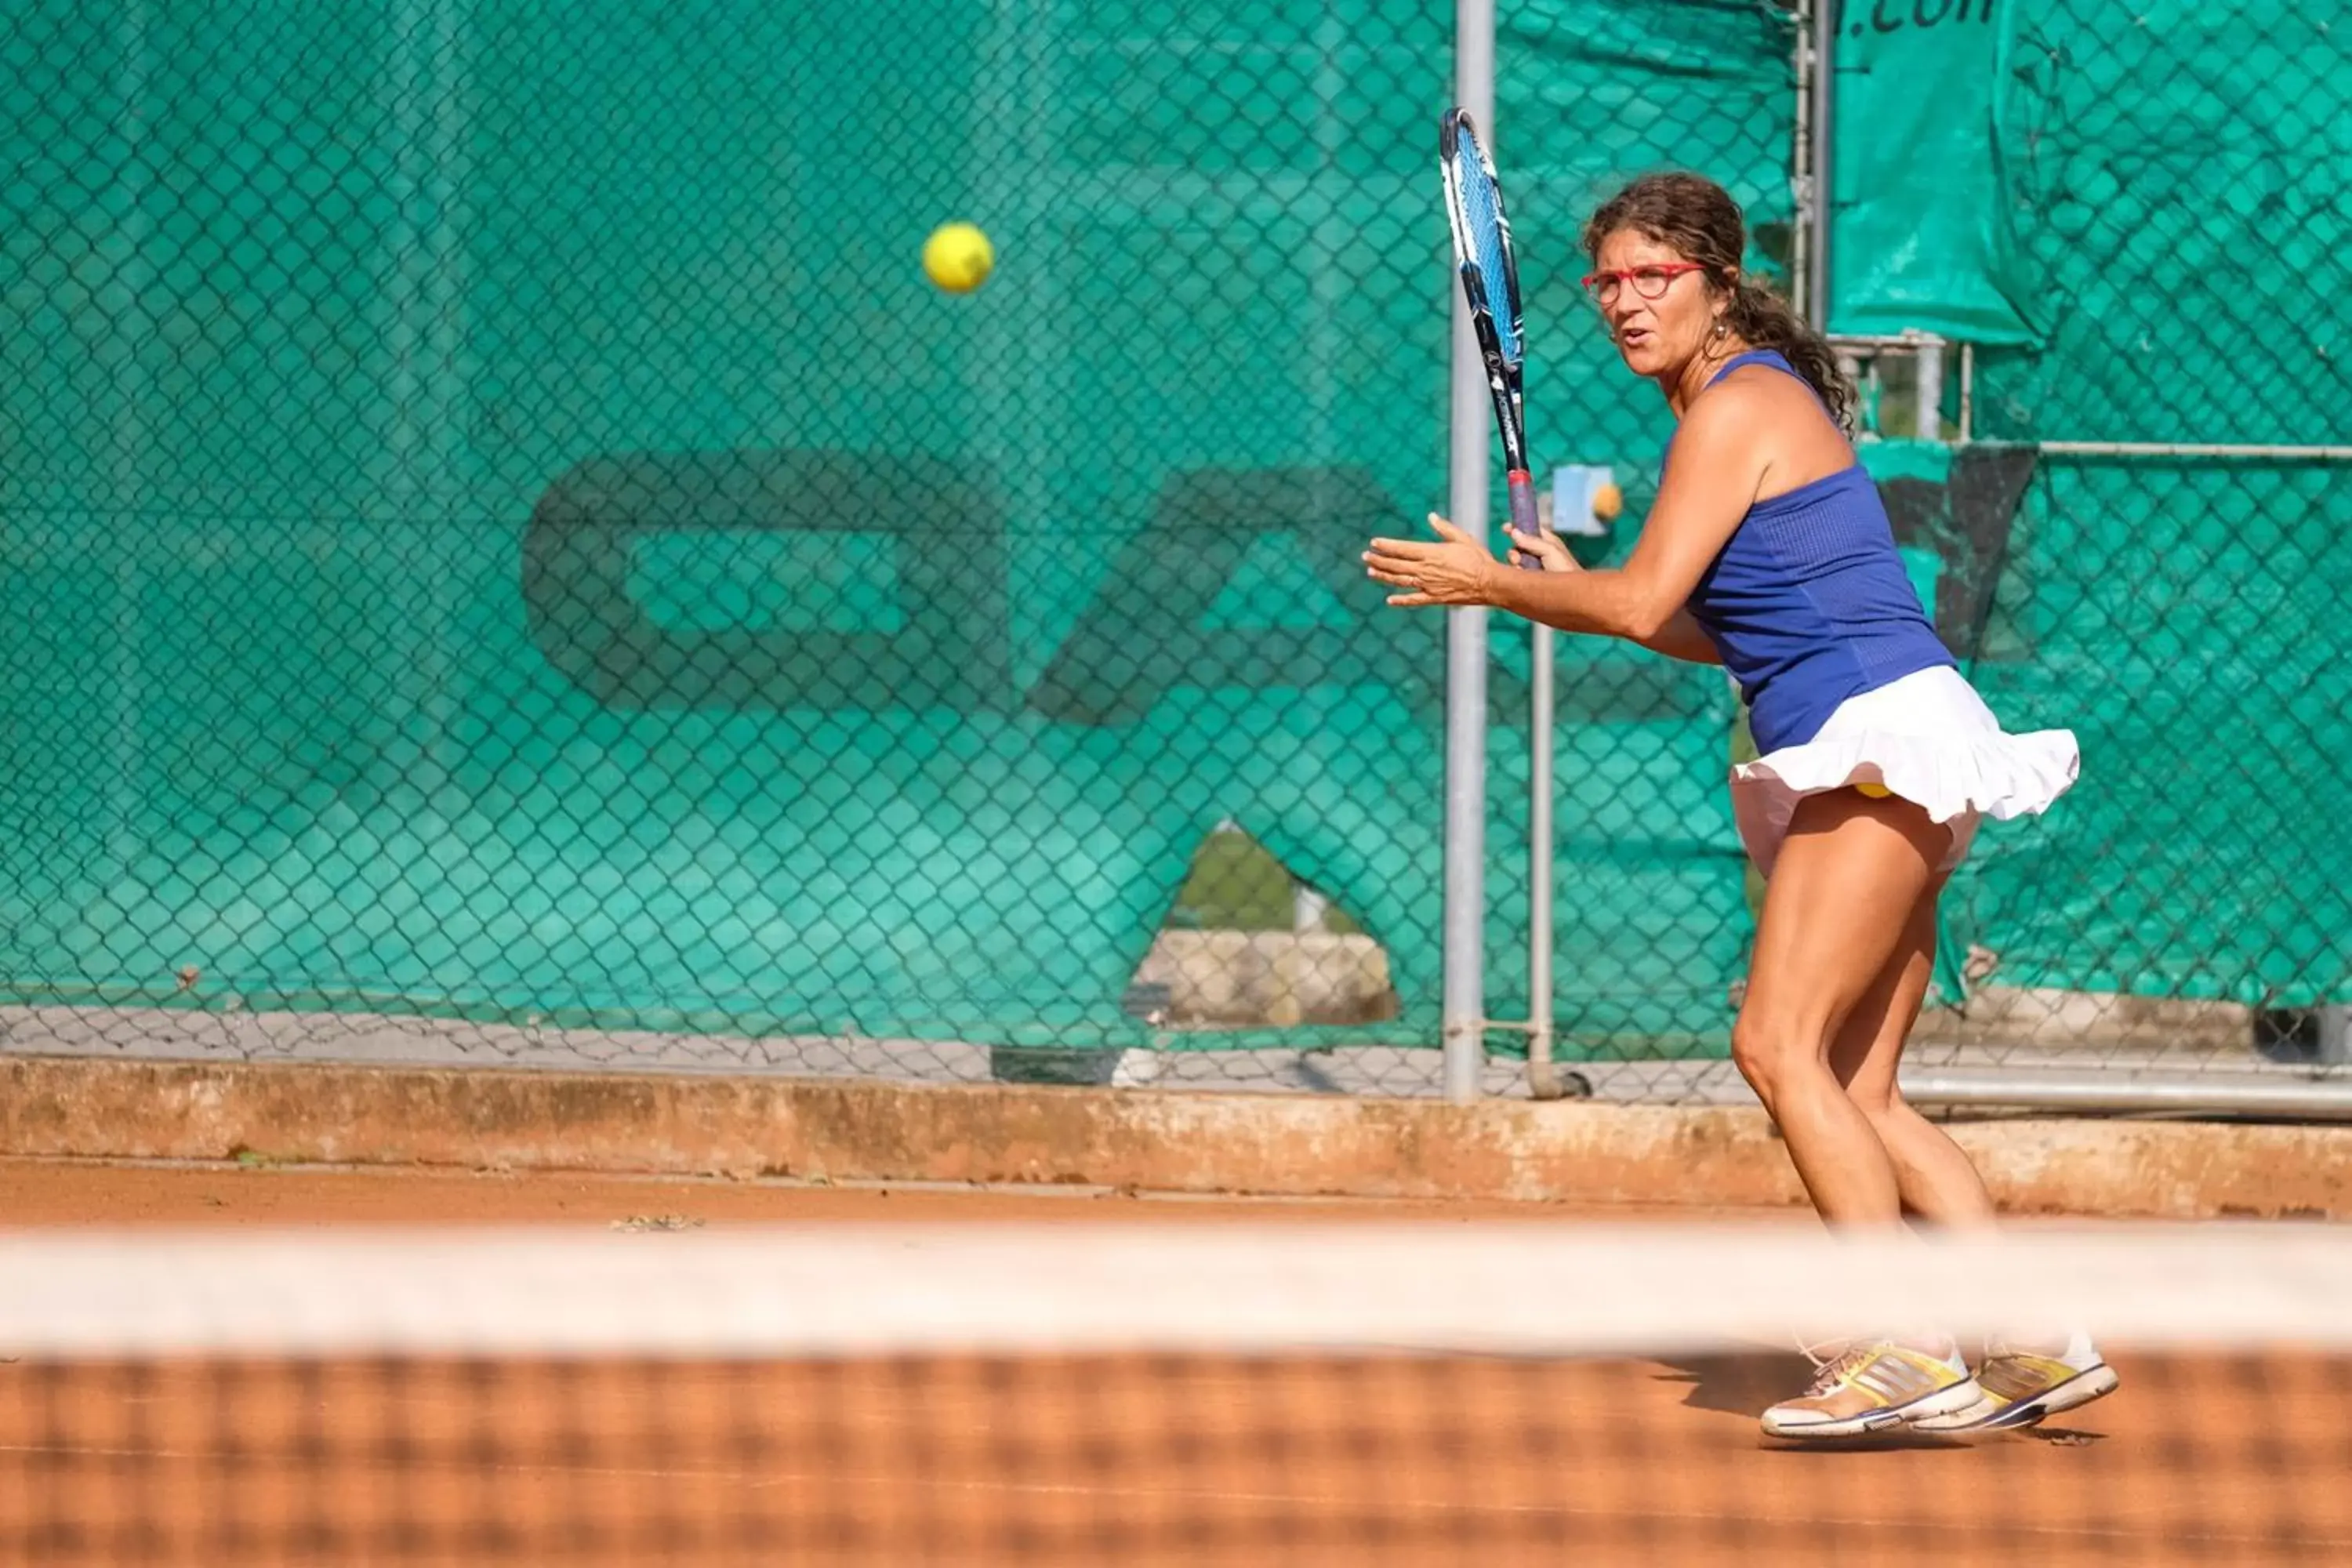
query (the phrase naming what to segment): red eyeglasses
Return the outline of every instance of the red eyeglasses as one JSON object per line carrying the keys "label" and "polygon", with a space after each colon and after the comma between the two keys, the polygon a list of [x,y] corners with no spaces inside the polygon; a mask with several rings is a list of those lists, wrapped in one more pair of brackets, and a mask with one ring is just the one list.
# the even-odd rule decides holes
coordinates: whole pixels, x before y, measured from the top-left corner
{"label": "red eyeglasses", "polygon": [[1597,305],[1606,308],[1615,303],[1623,286],[1629,283],[1641,299],[1654,300],[1664,297],[1675,277],[1687,272],[1706,270],[1706,264],[1689,261],[1651,264],[1628,268],[1595,272],[1581,279],[1582,287]]}

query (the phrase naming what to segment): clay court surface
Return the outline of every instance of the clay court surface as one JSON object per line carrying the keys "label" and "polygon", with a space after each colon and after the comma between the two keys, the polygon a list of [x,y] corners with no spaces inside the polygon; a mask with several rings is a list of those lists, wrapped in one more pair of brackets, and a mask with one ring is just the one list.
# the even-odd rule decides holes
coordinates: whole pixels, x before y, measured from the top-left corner
{"label": "clay court surface", "polygon": [[700,1226],[811,1222],[1101,1221],[1200,1224],[1295,1218],[1314,1223],[1544,1217],[1652,1221],[1748,1219],[1788,1224],[1801,1217],[1785,1209],[1704,1209],[1664,1205],[1529,1205],[1496,1201],[1237,1198],[1126,1193],[1102,1188],[1014,1188],[924,1184],[814,1184],[786,1181],[687,1180],[539,1173],[453,1172],[271,1164],[0,1161],[0,1226],[551,1224],[595,1226],[668,1219]]}
{"label": "clay court surface", "polygon": [[[1795,1354],[1763,1346],[1749,1354],[1598,1361],[1502,1358],[1116,1356],[761,1363],[351,1362],[112,1367],[0,1366],[0,1563],[1642,1563],[1753,1564],[1909,1560],[1971,1563],[2352,1562],[2352,1373],[2342,1357],[2150,1357],[2115,1350],[2125,1391],[2036,1435],[1831,1452],[1772,1450],[1759,1442],[1754,1413],[1804,1380]],[[1132,1225],[1537,1218],[1805,1222],[1788,1213],[1444,1203],[1254,1202],[1107,1194],[298,1169],[5,1162],[0,1172],[8,1225],[308,1226],[523,1223],[658,1232],[774,1222],[1113,1221]]]}

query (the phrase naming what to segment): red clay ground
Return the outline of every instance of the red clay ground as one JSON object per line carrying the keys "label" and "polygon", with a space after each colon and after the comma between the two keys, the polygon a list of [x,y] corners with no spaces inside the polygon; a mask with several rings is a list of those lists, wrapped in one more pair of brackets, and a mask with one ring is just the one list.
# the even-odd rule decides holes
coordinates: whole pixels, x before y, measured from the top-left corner
{"label": "red clay ground", "polygon": [[[1075,1361],[616,1365],[403,1363],[100,1369],[0,1365],[0,1563],[1804,1563],[1915,1560],[1955,1564],[2352,1562],[2352,1373],[2343,1360],[2283,1353],[2256,1363],[2117,1354],[2125,1392],[2038,1436],[1829,1454],[1760,1447],[1753,1413],[1802,1378],[1794,1355],[1766,1353],[1659,1361],[1103,1357]],[[1721,1213],[1429,1203],[1201,1201],[918,1187],[826,1188],[762,1183],[0,1162],[0,1224],[300,1225],[534,1222],[591,1226],[666,1215],[703,1222],[1090,1220],[1197,1225],[1241,1220],[1716,1217]]]}
{"label": "red clay ground", "polygon": [[0,1226],[102,1225],[376,1225],[545,1223],[602,1225],[635,1217],[677,1216],[710,1226],[808,1221],[909,1222],[1099,1220],[1210,1223],[1294,1217],[1311,1221],[1515,1218],[1679,1220],[1750,1218],[1761,1223],[1803,1223],[1790,1210],[1377,1199],[1252,1199],[1128,1194],[1088,1188],[1017,1188],[915,1184],[821,1185],[782,1180],[682,1179],[540,1173],[465,1173],[389,1168],[0,1160]]}

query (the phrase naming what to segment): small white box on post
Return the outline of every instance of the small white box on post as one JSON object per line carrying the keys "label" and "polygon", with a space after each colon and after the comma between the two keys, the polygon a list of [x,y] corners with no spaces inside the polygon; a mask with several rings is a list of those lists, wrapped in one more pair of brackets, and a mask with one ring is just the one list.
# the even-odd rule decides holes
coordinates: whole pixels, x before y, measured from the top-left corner
{"label": "small white box on post", "polygon": [[1611,524],[1622,510],[1622,494],[1608,466],[1567,464],[1552,470],[1550,528],[1564,537],[1607,537]]}

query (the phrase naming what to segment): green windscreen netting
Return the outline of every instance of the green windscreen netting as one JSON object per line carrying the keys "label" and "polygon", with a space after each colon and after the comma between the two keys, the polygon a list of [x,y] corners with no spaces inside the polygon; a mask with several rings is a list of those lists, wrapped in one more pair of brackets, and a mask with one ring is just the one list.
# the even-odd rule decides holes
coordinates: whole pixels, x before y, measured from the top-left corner
{"label": "green windscreen netting", "polygon": [[[68,1007],[420,1014],[728,1036],[814,1033],[1079,1046],[1436,1041],[1442,797],[1442,623],[1382,612],[1355,553],[1444,498],[1448,276],[1433,143],[1453,72],[1452,6],[1324,3],[513,6],[249,4],[228,12],[43,0],[7,27],[0,310],[0,1000]],[[1988,833],[1955,917],[2011,972],[2060,985],[2314,993],[2344,983],[2343,709],[2323,685],[2346,490],[2337,469],[2042,460],[2006,528],[1945,521],[1981,679],[2007,718],[2082,730],[2086,786],[2047,823]],[[1979,360],[1981,433],[2317,439],[2342,392],[2339,317],[2307,269],[2343,238],[2323,181],[2343,62],[2282,10],[2276,68],[2145,89],[2180,31],[2126,26],[2085,3],[2080,21],[2025,6],[2000,23],[1985,111],[2034,343]],[[1748,203],[1760,268],[1787,263],[1793,22],[1761,4],[1554,0],[1503,9],[1495,133],[1528,285],[1530,436],[1539,464],[1610,463],[1636,519],[1654,490],[1664,408],[1622,372],[1578,294],[1577,221],[1619,178],[1668,163],[1706,169]],[[1558,1011],[1579,1048],[1634,1054],[1719,1048],[1749,928],[1721,777],[1737,711],[1719,672],[1568,640],[1559,669]],[[1227,824],[1328,905],[1309,962],[1381,960],[1352,1018],[1168,1034],[1135,992],[1194,889]],[[1488,1007],[1523,1011],[1527,649],[1496,624]],[[998,266],[976,293],[940,294],[916,264],[925,234],[953,218],[987,229]]]}
{"label": "green windscreen netting", "polygon": [[[41,6],[19,24],[12,98],[10,463],[9,980],[25,994],[451,1009],[664,1026],[1106,1039],[1137,1032],[1119,998],[1200,838],[1223,813],[1247,816],[1388,939],[1415,997],[1434,973],[1434,823],[1393,805],[1432,770],[1433,626],[1370,616],[1346,547],[1442,484],[1444,337],[1423,125],[1451,60],[1439,15],[1305,16],[1255,5],[1184,22],[1158,7],[622,7],[602,14],[428,5],[257,8],[239,27],[132,6]],[[931,225],[981,220],[1004,259],[985,294],[956,300],[929,288],[914,258]]]}
{"label": "green windscreen netting", "polygon": [[[8,96],[6,405],[5,983],[20,999],[423,1010],[645,1026],[1110,1043],[1144,1037],[1122,997],[1205,836],[1234,820],[1385,948],[1396,1008],[1381,1038],[1433,1039],[1439,944],[1440,622],[1381,613],[1355,552],[1444,497],[1448,275],[1432,149],[1452,69],[1449,9],[1362,5],[627,7],[599,13],[426,5],[249,7],[237,25],[132,5],[32,6],[14,25]],[[1779,27],[1747,6],[1698,7],[1644,30],[1592,4],[1518,14],[1502,139],[1522,153],[1539,315],[1575,308],[1567,225],[1611,172],[1659,159],[1686,83],[1764,107],[1680,150],[1769,199],[1783,123]],[[1718,826],[1705,782],[1659,768],[1713,745],[1723,703],[1671,675],[1613,663],[1582,768],[1576,823],[1654,906],[1631,829],[1674,843],[1685,815]],[[1566,396],[1596,347],[1559,321],[1538,372],[1555,445],[1596,453],[1655,422],[1610,393]],[[980,293],[942,295],[914,263],[932,225],[981,223],[1002,259]],[[1598,990],[1631,995],[1654,978],[1621,921],[1599,918]],[[1690,889],[1677,911],[1729,959],[1728,910]],[[1603,62],[1578,42],[1611,32],[1633,52]],[[1500,883],[1525,858],[1497,822]]]}
{"label": "green windscreen netting", "polygon": [[[2053,0],[1990,5],[1926,0],[1912,7],[1848,5],[1840,66],[1841,170],[1833,329],[1870,332],[1913,325],[1995,345],[1977,357],[1976,435],[1995,440],[2304,447],[2342,444],[2352,377],[2352,309],[2327,279],[2352,237],[2339,172],[2352,147],[2352,58],[2340,26],[2310,9],[2261,0],[2119,7]],[[2341,763],[2352,742],[2343,584],[2352,568],[2352,465],[2312,454],[2051,453],[2003,481],[2021,486],[1980,625],[1954,645],[2011,727],[2067,724],[2084,742],[2083,782],[2045,822],[1989,835],[1958,887],[1953,921],[2010,984],[2294,1005],[2352,996],[2352,795]],[[1885,175],[1890,131],[1914,153],[1908,183]]]}

